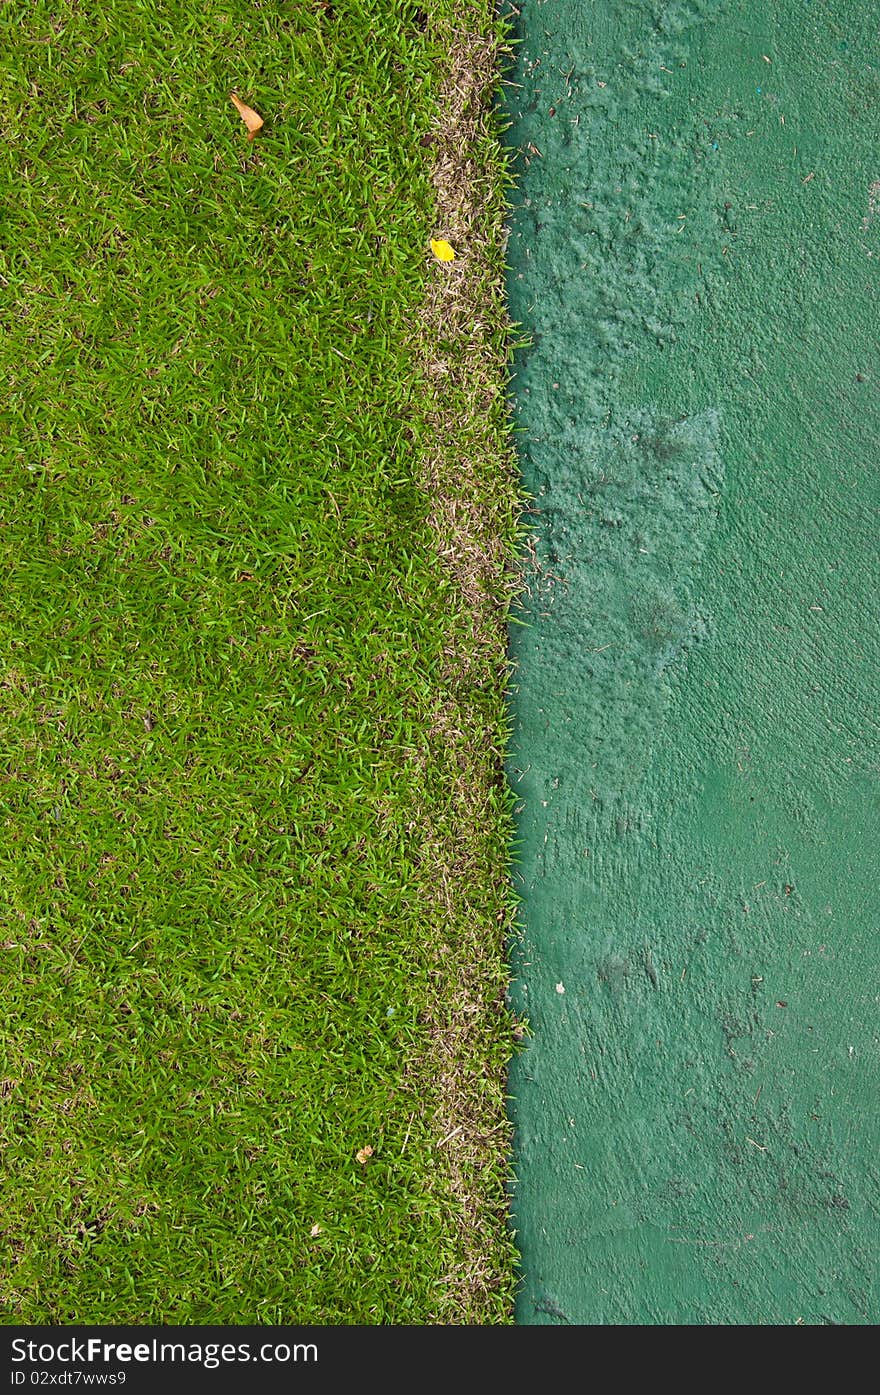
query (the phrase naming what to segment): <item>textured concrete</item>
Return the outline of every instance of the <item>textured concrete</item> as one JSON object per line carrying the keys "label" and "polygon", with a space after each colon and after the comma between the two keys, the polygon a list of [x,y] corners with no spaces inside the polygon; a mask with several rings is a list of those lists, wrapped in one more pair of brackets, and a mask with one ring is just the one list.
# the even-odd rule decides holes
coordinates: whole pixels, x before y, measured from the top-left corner
{"label": "textured concrete", "polygon": [[522,627],[515,627],[511,781],[518,796],[518,868],[524,935],[515,957],[514,1005],[529,1016],[533,1036],[511,1072],[518,1180],[513,1205],[525,1273],[517,1318],[524,1323],[872,1323],[880,1320],[877,1281],[880,1229],[877,1102],[880,1071],[877,538],[880,401],[877,274],[880,267],[880,58],[873,0],[661,4],[525,0],[513,22],[521,41],[507,99],[518,180],[509,246],[511,311],[534,341],[517,359],[514,386],[524,484],[535,495],[534,562]]}

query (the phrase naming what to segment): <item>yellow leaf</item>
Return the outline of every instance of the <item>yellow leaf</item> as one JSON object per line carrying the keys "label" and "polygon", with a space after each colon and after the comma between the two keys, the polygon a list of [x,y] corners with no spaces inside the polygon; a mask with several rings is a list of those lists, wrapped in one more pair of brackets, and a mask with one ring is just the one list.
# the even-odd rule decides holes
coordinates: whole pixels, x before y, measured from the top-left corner
{"label": "yellow leaf", "polygon": [[430,245],[432,251],[437,259],[442,262],[452,262],[455,258],[455,251],[448,241],[442,239],[438,240],[432,239]]}
{"label": "yellow leaf", "polygon": [[251,140],[264,124],[264,119],[254,110],[242,102],[235,93],[231,93],[230,98],[246,126],[249,140]]}
{"label": "yellow leaf", "polygon": [[367,1144],[366,1146],[358,1150],[356,1154],[356,1159],[361,1165],[365,1165],[374,1152],[373,1148]]}

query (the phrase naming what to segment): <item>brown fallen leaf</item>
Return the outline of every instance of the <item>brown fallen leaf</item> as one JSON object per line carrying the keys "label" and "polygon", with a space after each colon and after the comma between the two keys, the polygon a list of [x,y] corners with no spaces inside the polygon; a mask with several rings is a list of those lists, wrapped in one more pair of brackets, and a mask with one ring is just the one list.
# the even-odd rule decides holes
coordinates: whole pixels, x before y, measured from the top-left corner
{"label": "brown fallen leaf", "polygon": [[237,110],[247,129],[249,141],[253,139],[255,135],[264,125],[264,119],[254,110],[242,102],[235,93],[231,93],[230,98]]}
{"label": "brown fallen leaf", "polygon": [[366,1165],[369,1158],[373,1155],[374,1151],[372,1147],[368,1145],[356,1151],[356,1160],[362,1165]]}

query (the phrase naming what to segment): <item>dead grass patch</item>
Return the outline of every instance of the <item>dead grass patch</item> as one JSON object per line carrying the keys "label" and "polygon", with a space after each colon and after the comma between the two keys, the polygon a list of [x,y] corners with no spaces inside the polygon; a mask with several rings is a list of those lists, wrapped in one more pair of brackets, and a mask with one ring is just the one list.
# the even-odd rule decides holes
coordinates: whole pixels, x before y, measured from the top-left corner
{"label": "dead grass patch", "polygon": [[422,829],[422,872],[432,916],[435,991],[428,1018],[436,1052],[433,1133],[437,1141],[437,1188],[449,1199],[458,1259],[445,1278],[435,1316],[440,1323],[511,1321],[516,1256],[509,1228],[507,1185],[512,1134],[506,1112],[506,1066],[518,1032],[506,1005],[506,946],[516,916],[507,868],[512,825],[503,763],[506,741],[507,617],[517,586],[516,543],[520,501],[507,404],[510,333],[504,286],[504,167],[493,101],[506,45],[494,21],[492,34],[455,28],[438,35],[447,55],[430,147],[437,222],[430,235],[448,240],[456,251],[455,262],[432,266],[414,346],[427,375],[429,437],[423,442],[421,482],[430,499],[430,522],[450,589],[450,643],[430,737],[432,761],[450,791],[447,813]]}

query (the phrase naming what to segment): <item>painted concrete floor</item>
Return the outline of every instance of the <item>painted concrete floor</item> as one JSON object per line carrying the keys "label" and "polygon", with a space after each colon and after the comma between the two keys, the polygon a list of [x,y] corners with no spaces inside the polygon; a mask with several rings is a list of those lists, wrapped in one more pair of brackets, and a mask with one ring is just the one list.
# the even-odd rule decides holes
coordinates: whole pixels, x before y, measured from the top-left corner
{"label": "painted concrete floor", "polygon": [[515,644],[514,739],[509,775],[518,797],[518,882],[524,928],[515,963],[514,1005],[529,1016],[533,1036],[512,1070],[517,1182],[513,1206],[525,1273],[517,1319],[523,1323],[877,1323],[880,1232],[878,1089],[880,1085],[878,623],[880,63],[875,5],[868,0],[648,4],[525,0],[513,20],[521,42],[507,97],[518,182],[509,243],[511,314],[533,338],[517,360],[514,386],[523,478],[534,499],[535,568]]}

